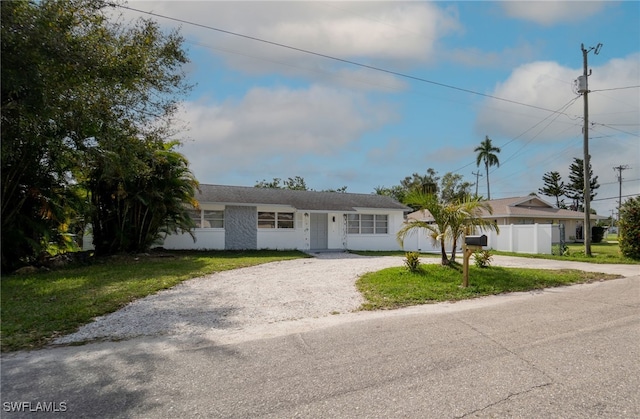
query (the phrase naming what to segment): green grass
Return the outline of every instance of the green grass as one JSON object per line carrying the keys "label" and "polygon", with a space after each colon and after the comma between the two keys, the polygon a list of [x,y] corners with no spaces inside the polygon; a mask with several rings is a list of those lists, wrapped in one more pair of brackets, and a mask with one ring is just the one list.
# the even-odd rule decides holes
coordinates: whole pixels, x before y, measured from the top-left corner
{"label": "green grass", "polygon": [[542,255],[515,253],[490,250],[493,254],[500,255],[515,256],[531,258],[547,259],[607,264],[640,264],[640,260],[635,260],[622,256],[617,242],[611,243],[603,240],[601,243],[592,243],[591,247],[592,255],[591,257],[586,256],[584,252],[584,244],[580,243],[567,243],[568,253],[564,255]]}
{"label": "green grass", "polygon": [[461,289],[462,275],[459,264],[455,268],[432,264],[422,265],[418,273],[410,273],[405,267],[394,267],[363,275],[356,284],[366,301],[362,306],[362,310],[391,309],[414,305],[447,301],[455,301],[510,292],[524,291],[589,282],[596,280],[617,278],[621,276],[570,270],[550,271],[546,270],[493,267],[482,269],[470,265],[469,281],[471,286]]}
{"label": "green grass", "polygon": [[3,276],[0,281],[1,293],[1,351],[40,348],[55,337],[73,332],[80,326],[89,322],[95,317],[115,311],[134,300],[174,286],[185,280],[216,272],[275,261],[307,257],[303,253],[295,251],[184,252],[170,252],[169,257],[160,257],[156,254],[137,257],[122,256],[99,259],[92,265],[26,275]]}

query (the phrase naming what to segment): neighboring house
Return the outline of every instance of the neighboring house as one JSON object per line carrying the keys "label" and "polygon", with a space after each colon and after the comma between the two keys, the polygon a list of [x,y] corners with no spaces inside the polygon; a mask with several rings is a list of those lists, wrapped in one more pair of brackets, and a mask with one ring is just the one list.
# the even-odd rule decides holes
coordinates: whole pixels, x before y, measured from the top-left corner
{"label": "neighboring house", "polygon": [[[565,241],[570,242],[580,241],[584,238],[583,233],[584,213],[570,210],[557,208],[535,195],[528,196],[508,198],[486,201],[492,207],[493,215],[483,210],[482,218],[494,220],[499,226],[514,225],[528,225],[541,224],[564,225]],[[417,211],[408,215],[407,219],[415,219],[425,221],[434,221],[429,211]],[[593,226],[597,220],[607,218],[593,214],[589,217]]]}
{"label": "neighboring house", "polygon": [[193,232],[196,238],[195,243],[189,234],[168,235],[161,246],[168,249],[272,249],[329,250],[347,249],[354,250],[400,250],[396,234],[403,224],[404,216],[410,209],[389,197],[373,194],[360,194],[214,185],[201,184],[196,197],[200,205],[200,211],[191,211],[196,227]]}
{"label": "neighboring house", "polygon": [[[570,242],[583,240],[584,213],[576,211],[556,208],[536,195],[530,195],[523,197],[507,198],[495,200],[487,201],[493,210],[493,215],[484,212],[484,218],[495,220],[499,226],[502,225],[544,224],[563,225],[565,233],[565,240]],[[590,219],[593,226],[599,219],[605,219],[606,217],[591,214]]]}

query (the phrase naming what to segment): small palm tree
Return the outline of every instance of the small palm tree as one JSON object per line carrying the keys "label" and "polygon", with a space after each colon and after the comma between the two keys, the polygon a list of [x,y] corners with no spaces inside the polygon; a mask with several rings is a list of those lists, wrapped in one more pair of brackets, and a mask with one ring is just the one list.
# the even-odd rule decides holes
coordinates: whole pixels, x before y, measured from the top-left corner
{"label": "small palm tree", "polygon": [[482,230],[491,230],[499,232],[499,228],[493,220],[489,220],[482,218],[482,209],[492,215],[492,207],[487,203],[476,198],[472,199],[468,197],[466,199],[457,203],[448,205],[445,210],[448,212],[449,235],[452,240],[451,262],[455,262],[455,252],[458,238],[462,237],[478,227]]}
{"label": "small palm tree", "polygon": [[484,141],[482,141],[480,146],[474,149],[474,152],[478,152],[476,161],[478,168],[481,162],[484,162],[486,171],[487,187],[487,199],[490,200],[490,192],[489,171],[489,167],[494,166],[499,166],[499,160],[496,154],[501,151],[499,147],[495,147],[492,145],[492,141],[487,135]]}
{"label": "small palm tree", "polygon": [[422,230],[426,230],[434,243],[440,243],[441,251],[441,265],[449,265],[449,260],[447,257],[445,245],[445,239],[449,226],[449,214],[446,210],[446,207],[440,202],[435,194],[429,194],[425,193],[421,190],[413,190],[404,198],[404,203],[409,206],[416,207],[420,210],[425,210],[429,211],[434,219],[434,223],[429,223],[421,221],[412,221],[405,224],[397,233],[397,238],[401,245],[403,245],[405,238]]}

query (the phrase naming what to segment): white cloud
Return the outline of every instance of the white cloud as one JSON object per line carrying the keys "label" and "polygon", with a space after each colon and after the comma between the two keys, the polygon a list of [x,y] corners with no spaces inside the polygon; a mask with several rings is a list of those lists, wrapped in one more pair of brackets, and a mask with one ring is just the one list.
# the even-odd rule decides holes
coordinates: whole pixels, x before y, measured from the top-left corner
{"label": "white cloud", "polygon": [[[439,39],[460,29],[455,8],[440,9],[436,4],[419,2],[131,2],[132,7],[268,41],[339,58],[383,67],[392,62],[394,67],[400,70],[412,65],[429,61],[435,55],[435,46]],[[220,54],[229,66],[250,74],[279,73],[301,76],[315,80],[325,72],[333,72],[346,64],[287,48],[183,23],[181,30],[185,37],[211,49],[212,53]],[[179,23],[157,17],[158,22],[174,27]],[[386,75],[387,80],[394,76]]]}
{"label": "white cloud", "polygon": [[286,88],[271,89],[257,88],[250,91],[238,102],[231,101],[211,105],[204,103],[185,103],[183,119],[190,121],[190,140],[186,141],[182,151],[189,160],[193,171],[201,182],[215,182],[216,177],[221,174],[246,172],[265,173],[269,167],[278,167],[281,172],[293,173],[291,169],[302,157],[312,155],[318,159],[330,159],[346,151],[367,131],[374,129],[390,121],[394,116],[393,111],[381,105],[370,105],[361,96],[313,85],[310,89],[293,90]]}
{"label": "white cloud", "polygon": [[502,1],[500,3],[508,16],[530,21],[543,25],[551,25],[562,22],[570,22],[579,21],[583,19],[594,15],[602,10],[605,6],[607,2],[601,1],[564,1],[548,0],[544,1],[538,0],[536,1]]}
{"label": "white cloud", "polygon": [[[581,132],[583,111],[583,98],[579,98],[564,111],[569,116],[560,116],[556,119],[552,113],[538,108],[556,111],[577,97],[572,82],[582,73],[582,69],[571,69],[552,62],[534,62],[516,68],[507,80],[498,84],[490,95],[532,106],[527,107],[495,99],[487,99],[477,113],[476,131],[480,134],[511,139],[521,137],[522,142],[535,138],[536,142],[557,140],[572,137]],[[590,122],[623,127],[637,136],[640,122],[640,113],[637,88],[597,92],[600,90],[640,85],[640,54],[634,54],[625,58],[612,60],[599,67],[592,67],[593,73],[589,80],[589,89],[593,91],[589,96],[589,106]]]}

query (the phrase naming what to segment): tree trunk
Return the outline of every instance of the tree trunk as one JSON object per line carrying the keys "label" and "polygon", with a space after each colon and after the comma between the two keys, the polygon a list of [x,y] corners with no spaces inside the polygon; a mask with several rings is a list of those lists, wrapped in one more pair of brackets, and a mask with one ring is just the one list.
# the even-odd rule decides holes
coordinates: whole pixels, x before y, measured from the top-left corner
{"label": "tree trunk", "polygon": [[489,173],[489,165],[487,160],[485,160],[486,175],[487,183],[487,200],[490,200],[490,192]]}
{"label": "tree trunk", "polygon": [[441,258],[442,256],[441,263],[444,267],[445,266],[449,265],[449,260],[447,257],[444,239],[442,239],[440,240],[441,244]]}

